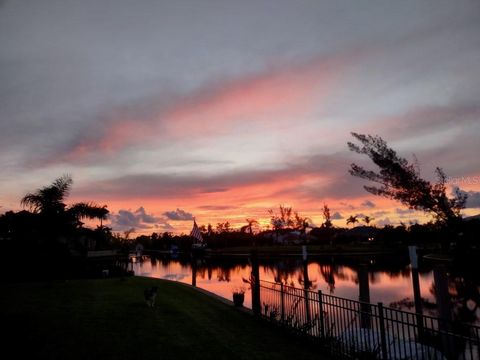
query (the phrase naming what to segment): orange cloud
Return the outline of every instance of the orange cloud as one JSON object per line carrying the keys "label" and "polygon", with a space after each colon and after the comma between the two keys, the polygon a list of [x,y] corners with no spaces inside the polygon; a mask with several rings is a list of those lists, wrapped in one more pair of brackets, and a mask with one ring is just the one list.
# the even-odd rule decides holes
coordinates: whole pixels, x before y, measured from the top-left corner
{"label": "orange cloud", "polygon": [[[180,208],[196,216],[198,224],[205,224],[210,223],[215,225],[219,222],[229,221],[236,228],[243,226],[246,218],[257,218],[263,226],[269,224],[268,209],[277,209],[280,204],[291,206],[303,216],[311,218],[314,224],[320,225],[323,221],[322,214],[322,208],[324,203],[328,204],[333,212],[338,211],[346,217],[350,215],[361,214],[367,214],[371,217],[373,212],[385,209],[391,212],[389,216],[392,221],[396,219],[394,209],[399,205],[385,199],[373,199],[376,205],[374,209],[367,206],[362,206],[366,199],[373,200],[365,194],[346,199],[327,196],[322,198],[308,197],[301,193],[301,185],[305,182],[321,182],[335,181],[327,175],[316,174],[306,171],[285,171],[276,173],[274,177],[259,176],[236,184],[225,189],[206,191],[203,187],[196,184],[191,184],[185,188],[179,184],[179,188],[171,197],[166,197],[161,194],[155,195],[151,193],[141,194],[122,199],[108,194],[95,196],[95,200],[101,203],[108,203],[110,209],[117,212],[121,209],[134,209],[142,206],[150,212],[158,216],[170,209]],[[191,223],[182,221],[169,221],[176,231],[188,233],[191,227]],[[339,226],[345,226],[345,220],[339,220],[334,223]],[[341,204],[346,200],[350,204]],[[373,216],[380,221],[381,217]]]}

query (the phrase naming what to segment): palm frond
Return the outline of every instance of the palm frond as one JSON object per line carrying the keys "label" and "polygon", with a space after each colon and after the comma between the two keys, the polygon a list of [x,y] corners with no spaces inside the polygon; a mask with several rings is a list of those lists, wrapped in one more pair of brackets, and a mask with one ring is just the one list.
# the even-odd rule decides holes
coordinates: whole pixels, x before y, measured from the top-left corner
{"label": "palm frond", "polygon": [[22,206],[27,207],[32,211],[35,212],[41,211],[43,206],[42,198],[40,195],[36,194],[28,193],[22,198],[21,203]]}
{"label": "palm frond", "polygon": [[97,205],[91,202],[90,203],[86,202],[79,202],[69,207],[68,212],[75,217],[79,219],[83,218],[94,219],[99,219],[103,220],[107,219],[109,212],[106,205],[102,206]]}
{"label": "palm frond", "polygon": [[28,193],[21,201],[22,206],[28,207],[35,212],[49,212],[53,211],[55,212],[63,210],[65,206],[63,202],[68,195],[73,181],[70,175],[64,175],[58,178],[50,185],[37,190],[33,193]]}

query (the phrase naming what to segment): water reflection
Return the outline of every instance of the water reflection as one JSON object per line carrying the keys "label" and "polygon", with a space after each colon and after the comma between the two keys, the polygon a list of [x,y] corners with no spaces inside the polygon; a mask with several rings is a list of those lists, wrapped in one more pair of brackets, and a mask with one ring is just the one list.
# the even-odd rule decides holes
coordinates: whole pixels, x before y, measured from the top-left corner
{"label": "water reflection", "polygon": [[318,265],[319,271],[323,279],[328,286],[328,289],[330,294],[334,294],[335,288],[335,276],[340,277],[344,280],[345,280],[344,274],[343,273],[339,273],[338,268],[336,265],[332,264],[324,264],[322,265]]}
{"label": "water reflection", "polygon": [[[371,302],[375,303],[379,302],[409,311],[413,311],[413,293],[411,268],[408,259],[397,256],[393,258],[388,257],[365,259],[356,259],[326,258],[312,259],[307,262],[293,257],[259,260],[259,273],[260,279],[310,290],[319,291],[350,299],[358,300],[360,295],[359,283],[359,274],[360,264],[364,264],[367,284],[366,288]],[[192,260],[189,256],[172,259],[167,256],[152,256],[134,264],[133,268],[136,275],[167,279],[195,285],[231,300],[233,288],[246,287],[245,306],[251,307],[251,291],[245,281],[251,277],[251,266],[247,257],[237,258],[204,258]],[[479,280],[476,272],[456,270],[450,273],[449,282],[449,290],[453,304],[454,316],[466,321],[476,321],[480,318],[479,301]],[[419,269],[419,285],[422,298],[424,313],[431,314],[436,312],[436,295],[432,267],[425,265]]]}

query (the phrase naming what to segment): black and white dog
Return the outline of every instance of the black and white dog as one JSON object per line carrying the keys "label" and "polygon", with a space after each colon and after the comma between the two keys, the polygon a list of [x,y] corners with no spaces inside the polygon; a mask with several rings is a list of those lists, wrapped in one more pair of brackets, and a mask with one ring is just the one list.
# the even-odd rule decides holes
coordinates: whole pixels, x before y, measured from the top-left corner
{"label": "black and white dog", "polygon": [[144,297],[147,304],[147,306],[151,307],[153,308],[155,304],[155,300],[157,293],[158,288],[155,286],[151,287],[147,287],[144,291]]}

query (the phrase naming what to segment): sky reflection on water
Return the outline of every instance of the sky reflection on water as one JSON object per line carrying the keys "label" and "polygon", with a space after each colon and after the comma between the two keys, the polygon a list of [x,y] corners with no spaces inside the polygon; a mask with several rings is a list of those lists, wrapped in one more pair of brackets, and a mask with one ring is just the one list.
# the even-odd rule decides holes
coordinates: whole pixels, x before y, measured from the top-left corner
{"label": "sky reflection on water", "polygon": [[[232,299],[232,291],[236,288],[242,287],[246,289],[245,306],[251,307],[251,295],[248,284],[243,281],[250,278],[251,268],[247,260],[241,260],[239,264],[233,259],[225,266],[201,261],[197,262],[196,285],[201,288],[212,292],[227,299]],[[310,289],[316,291],[320,290],[324,293],[346,298],[357,300],[359,295],[359,289],[357,271],[352,266],[327,263],[313,260],[308,263],[308,277],[311,283]],[[413,298],[411,273],[408,266],[396,272],[389,271],[369,270],[369,276],[370,298],[372,303],[381,302],[388,306],[392,303],[407,298]],[[151,277],[192,284],[192,267],[190,263],[176,259],[165,259],[159,260],[147,258],[145,260],[134,264],[135,275]],[[283,283],[297,287],[303,288],[304,271],[301,262],[279,260],[269,264],[260,264],[260,279],[277,283],[280,279]],[[436,298],[432,295],[433,276],[432,271],[420,272],[420,284],[422,297],[434,303]]]}

